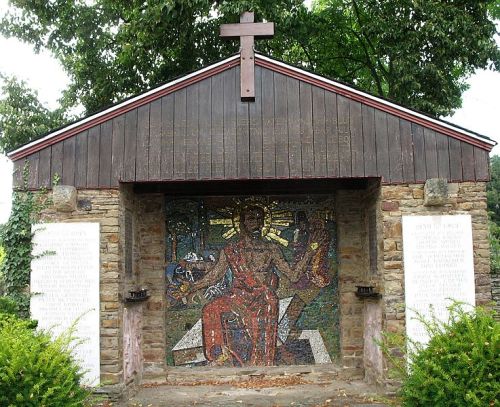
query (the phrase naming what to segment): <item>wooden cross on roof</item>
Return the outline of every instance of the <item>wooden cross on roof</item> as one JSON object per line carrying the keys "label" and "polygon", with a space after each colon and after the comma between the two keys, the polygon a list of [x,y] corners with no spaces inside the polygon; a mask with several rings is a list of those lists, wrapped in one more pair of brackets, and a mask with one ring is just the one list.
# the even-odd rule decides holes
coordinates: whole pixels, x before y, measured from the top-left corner
{"label": "wooden cross on roof", "polygon": [[240,80],[241,86],[241,96],[242,100],[255,100],[254,40],[255,37],[266,38],[271,38],[274,34],[274,23],[254,23],[254,12],[245,12],[240,15],[240,24],[225,24],[220,26],[220,36],[231,39],[239,37],[241,42],[240,51],[240,58],[241,76]]}

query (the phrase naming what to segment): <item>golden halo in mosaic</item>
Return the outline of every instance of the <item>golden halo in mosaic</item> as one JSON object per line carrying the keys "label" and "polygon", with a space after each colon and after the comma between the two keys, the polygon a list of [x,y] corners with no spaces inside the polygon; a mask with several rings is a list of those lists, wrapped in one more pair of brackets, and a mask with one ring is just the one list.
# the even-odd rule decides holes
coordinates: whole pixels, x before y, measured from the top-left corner
{"label": "golden halo in mosaic", "polygon": [[240,217],[243,210],[248,207],[258,207],[262,209],[264,213],[264,224],[261,231],[262,237],[270,241],[274,241],[286,247],[289,243],[287,239],[281,236],[282,230],[293,223],[293,216],[292,211],[277,209],[277,202],[272,202],[268,203],[263,200],[252,198],[242,200],[236,199],[234,207],[226,207],[220,210],[221,213],[224,217],[209,220],[210,225],[223,225],[225,230],[222,236],[225,239],[229,239],[240,232]]}

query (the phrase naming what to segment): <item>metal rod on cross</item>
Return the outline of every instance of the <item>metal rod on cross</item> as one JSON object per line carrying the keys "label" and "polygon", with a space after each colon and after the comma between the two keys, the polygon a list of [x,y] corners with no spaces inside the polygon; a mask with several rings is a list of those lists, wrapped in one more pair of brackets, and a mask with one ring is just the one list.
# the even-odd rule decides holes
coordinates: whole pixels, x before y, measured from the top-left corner
{"label": "metal rod on cross", "polygon": [[255,77],[254,38],[272,38],[274,34],[274,23],[254,23],[254,12],[245,12],[240,15],[240,24],[223,24],[220,28],[220,36],[228,39],[240,38],[240,59],[241,75],[240,79],[241,87],[241,96],[242,100],[255,100]]}

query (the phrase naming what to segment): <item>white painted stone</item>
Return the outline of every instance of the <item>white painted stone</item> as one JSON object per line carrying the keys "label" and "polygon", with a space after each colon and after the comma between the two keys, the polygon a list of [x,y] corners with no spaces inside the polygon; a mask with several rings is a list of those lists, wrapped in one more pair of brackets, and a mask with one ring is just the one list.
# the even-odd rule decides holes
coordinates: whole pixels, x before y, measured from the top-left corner
{"label": "white painted stone", "polygon": [[55,336],[67,329],[76,322],[76,337],[84,342],[75,348],[75,356],[84,371],[84,383],[94,385],[99,384],[100,368],[99,315],[99,223],[53,223],[34,225],[34,244],[33,255],[36,256],[48,251],[53,252],[32,260],[31,291],[34,295],[31,300],[31,316],[38,321],[39,329],[50,329]]}
{"label": "white painted stone", "polygon": [[[279,301],[279,306],[278,327],[277,331],[278,337],[281,343],[285,343],[291,330],[289,318],[287,314],[287,311],[292,301],[293,297],[287,297]],[[280,342],[277,343],[280,345]]]}
{"label": "white painted stone", "polygon": [[453,300],[475,305],[475,291],[471,219],[470,215],[444,215],[442,216],[403,216],[402,222],[403,230],[403,243],[405,286],[406,320],[406,331],[409,338],[423,344],[427,343],[429,339],[422,324],[415,319],[415,311],[429,319],[431,311],[430,305],[437,318],[444,321],[448,319],[449,315],[447,308]]}
{"label": "white painted stone", "polygon": [[203,347],[202,332],[202,321],[200,318],[194,325],[181,339],[172,349],[174,351],[194,348]]}
{"label": "white painted stone", "polygon": [[294,297],[285,297],[287,298],[280,299],[279,302],[279,313],[278,320],[280,321],[284,317],[287,310],[290,305],[293,298]]}
{"label": "white painted stone", "polygon": [[299,339],[305,340],[309,340],[314,359],[316,364],[323,364],[332,363],[332,362],[320,333],[318,330],[303,330],[300,335]]}

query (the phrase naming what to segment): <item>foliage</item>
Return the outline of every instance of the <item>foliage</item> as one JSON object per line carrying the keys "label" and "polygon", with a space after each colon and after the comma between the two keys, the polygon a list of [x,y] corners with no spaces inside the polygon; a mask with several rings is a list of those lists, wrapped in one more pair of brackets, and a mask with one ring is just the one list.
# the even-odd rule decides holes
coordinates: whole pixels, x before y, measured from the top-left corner
{"label": "foliage", "polygon": [[[494,40],[495,26],[492,19],[498,11],[498,0],[398,0],[315,0],[311,11],[305,7],[302,0],[158,0],[118,2],[109,0],[85,1],[38,1],[12,0],[10,9],[0,22],[0,32],[32,44],[36,50],[47,49],[59,60],[72,81],[63,98],[63,109],[82,103],[87,113],[92,113],[112,103],[213,62],[238,50],[238,41],[225,41],[218,36],[221,23],[237,22],[241,11],[253,9],[258,20],[274,21],[277,25],[274,40],[257,42],[258,50],[290,63],[300,65],[317,73],[341,80],[408,106],[436,115],[447,114],[460,105],[460,96],[466,87],[464,80],[477,68],[500,67],[500,52]],[[14,139],[2,144],[7,150],[24,141]]]}
{"label": "foliage", "polygon": [[16,302],[9,298],[8,297],[0,296],[0,314],[3,314],[1,313],[16,315],[18,311],[18,308]]}
{"label": "foliage", "polygon": [[0,314],[0,406],[52,406],[57,407],[82,406],[89,397],[89,391],[80,386],[82,375],[79,371],[79,367],[72,357],[70,353],[74,339],[70,330],[52,341],[48,332],[33,331],[31,321],[22,320],[12,315]]}
{"label": "foliage", "polygon": [[12,147],[26,143],[40,135],[63,124],[67,120],[62,109],[51,111],[45,107],[39,102],[37,92],[28,88],[25,82],[19,81],[14,77],[7,77],[0,75],[0,80],[3,80],[3,85],[1,91],[5,96],[0,102],[0,154],[12,149]]}
{"label": "foliage", "polygon": [[[424,326],[431,339],[426,346],[406,340],[397,342],[399,352],[395,358],[393,336],[388,337],[392,343],[386,341],[382,347],[402,379],[401,394],[404,406],[445,406],[464,407],[493,405],[500,392],[500,325],[495,319],[494,312],[478,307],[471,311],[466,311],[463,305],[456,303],[449,307],[450,315],[448,321],[442,322],[438,321],[435,316],[428,321],[421,316],[417,318]],[[412,361],[408,370],[405,362],[407,354]]]}
{"label": "foliage", "polygon": [[491,179],[487,186],[487,205],[491,220],[500,226],[500,156],[495,155],[490,158],[490,171]]}
{"label": "foliage", "polygon": [[494,222],[489,221],[489,232],[490,254],[490,263],[491,261],[490,269],[492,274],[500,274],[500,225]]}
{"label": "foliage", "polygon": [[[5,296],[15,301],[18,307],[18,315],[24,318],[29,317],[29,300],[30,298],[29,289],[32,254],[32,234],[31,227],[32,223],[36,221],[42,208],[46,205],[43,192],[38,194],[31,191],[14,191],[11,214],[8,221],[2,229],[0,239],[2,242],[5,253],[4,261],[0,265],[0,274],[2,274]],[[26,188],[29,170],[29,166],[25,166],[23,173],[24,183]]]}
{"label": "foliage", "polygon": [[[3,275],[1,271],[1,267],[4,259],[5,257],[5,251],[3,247],[3,246],[0,245],[0,295],[1,297],[4,293],[4,282]],[[2,228],[0,228],[0,237],[2,234]],[[1,310],[1,305],[0,308]],[[1,245],[1,241],[0,243]]]}
{"label": "foliage", "polygon": [[487,186],[487,206],[490,219],[489,226],[489,236],[491,260],[491,273],[500,273],[500,156],[494,155],[490,160],[490,169],[491,179]]}
{"label": "foliage", "polygon": [[[412,0],[385,1],[375,0],[316,0],[315,5],[318,10],[321,37],[315,38],[316,46],[308,51],[317,57],[316,71],[339,78],[402,104],[433,115],[446,115],[461,106],[461,95],[466,88],[465,79],[477,69],[493,66],[500,70],[500,51],[493,37],[496,31],[495,25],[488,13],[488,7],[498,0],[447,0],[443,1],[429,0],[416,1]],[[337,63],[332,63],[332,57],[336,58]]]}
{"label": "foliage", "polygon": [[493,2],[492,3],[489,7],[489,12],[493,19],[499,20],[500,18],[500,0],[497,0]]}

